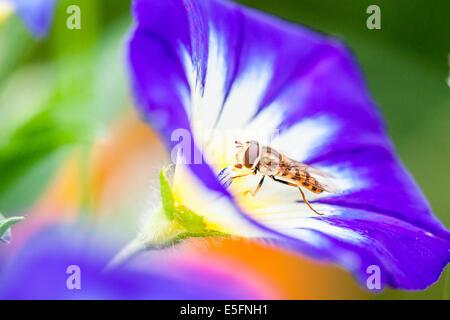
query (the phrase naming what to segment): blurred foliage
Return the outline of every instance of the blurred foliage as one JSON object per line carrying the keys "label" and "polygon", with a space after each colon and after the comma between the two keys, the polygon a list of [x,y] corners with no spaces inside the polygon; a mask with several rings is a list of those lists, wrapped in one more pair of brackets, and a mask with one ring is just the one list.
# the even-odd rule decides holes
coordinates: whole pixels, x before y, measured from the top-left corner
{"label": "blurred foliage", "polygon": [[[130,1],[86,0],[61,0],[58,4],[54,24],[48,39],[41,42],[33,40],[16,16],[10,17],[0,29],[0,210],[8,217],[16,214],[33,204],[67,156],[77,148],[87,153],[94,137],[104,133],[109,123],[125,106],[128,93],[123,47],[124,38],[131,23]],[[447,167],[450,151],[449,118],[450,90],[445,81],[448,75],[448,55],[450,51],[450,29],[448,25],[450,1],[400,0],[360,1],[342,0],[240,0],[245,4],[274,14],[287,20],[302,24],[343,39],[356,54],[367,77],[369,87],[384,114],[400,156],[420,184],[438,216],[446,225],[450,227],[450,198],[447,194],[446,182],[450,180],[450,171]],[[443,298],[443,292],[449,290],[443,276],[440,282],[426,291],[412,293],[390,290],[374,298]],[[65,25],[68,16],[65,10],[71,3],[82,7],[82,30],[68,30]],[[375,3],[381,7],[381,30],[367,30],[366,25],[366,7]],[[450,279],[447,269],[447,284]]]}
{"label": "blurred foliage", "polygon": [[[450,171],[448,167],[450,156],[450,89],[446,82],[449,73],[450,33],[448,16],[450,12],[450,1],[444,0],[429,1],[423,0],[382,0],[376,1],[360,0],[356,1],[348,0],[239,0],[243,4],[269,12],[289,21],[303,24],[320,31],[340,38],[346,42],[356,55],[366,76],[371,92],[379,105],[387,121],[389,132],[394,141],[401,159],[412,173],[431,203],[435,213],[446,226],[450,228],[450,198],[448,194],[447,183],[450,179]],[[425,291],[417,292],[407,292],[388,290],[374,298],[441,299],[450,289],[450,269],[448,268],[437,284]],[[367,6],[377,4],[381,10],[381,30],[369,30],[366,26],[366,21],[369,16],[366,12]]]}
{"label": "blurred foliage", "polygon": [[[16,17],[11,17],[0,30],[0,113],[0,208],[8,217],[28,207],[35,201],[63,161],[74,148],[88,150],[93,138],[105,132],[109,121],[126,105],[127,91],[123,45],[124,37],[131,23],[129,3],[116,6],[109,5],[107,1],[79,0],[81,1],[60,1],[56,11],[54,25],[48,39],[42,42],[34,40]],[[78,4],[82,9],[82,30],[70,30],[65,26],[67,17],[65,10],[69,4]]]}

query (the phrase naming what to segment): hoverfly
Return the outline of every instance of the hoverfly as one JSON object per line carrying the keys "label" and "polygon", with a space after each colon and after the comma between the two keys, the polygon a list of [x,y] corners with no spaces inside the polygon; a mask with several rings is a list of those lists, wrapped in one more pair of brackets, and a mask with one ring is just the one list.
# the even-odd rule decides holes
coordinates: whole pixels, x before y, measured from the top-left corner
{"label": "hoverfly", "polygon": [[277,182],[294,187],[298,188],[304,201],[312,211],[319,215],[324,215],[313,208],[306,198],[301,186],[317,194],[324,192],[337,193],[336,188],[331,184],[330,180],[331,176],[317,169],[305,164],[292,159],[268,146],[262,146],[256,141],[248,141],[244,143],[234,141],[238,149],[235,155],[236,161],[234,165],[235,169],[250,169],[248,173],[231,177],[230,179],[234,179],[244,177],[253,174],[259,173],[263,176],[254,191],[248,190],[245,194],[250,193],[253,197],[260,189],[266,176]]}

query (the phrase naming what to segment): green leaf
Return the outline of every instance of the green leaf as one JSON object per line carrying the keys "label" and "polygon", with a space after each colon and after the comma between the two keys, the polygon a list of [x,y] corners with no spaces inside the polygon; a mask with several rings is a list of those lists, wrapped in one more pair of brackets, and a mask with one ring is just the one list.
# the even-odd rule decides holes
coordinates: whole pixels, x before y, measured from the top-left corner
{"label": "green leaf", "polygon": [[7,241],[4,237],[6,236],[11,226],[25,219],[23,218],[25,217],[12,217],[4,219],[2,215],[0,213],[0,240]]}
{"label": "green leaf", "polygon": [[175,209],[173,195],[170,184],[169,183],[166,177],[165,178],[164,170],[160,170],[160,184],[162,203],[163,209],[166,216],[169,220],[173,220],[174,218],[174,211]]}

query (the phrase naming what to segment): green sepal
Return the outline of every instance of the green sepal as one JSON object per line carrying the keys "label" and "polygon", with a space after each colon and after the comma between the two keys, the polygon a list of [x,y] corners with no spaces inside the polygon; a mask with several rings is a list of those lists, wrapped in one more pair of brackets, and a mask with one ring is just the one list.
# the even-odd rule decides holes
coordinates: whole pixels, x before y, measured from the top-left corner
{"label": "green sepal", "polygon": [[229,237],[232,235],[212,230],[206,230],[202,232],[185,232],[179,235],[175,238],[173,239],[171,243],[172,245],[177,243],[185,239],[190,238],[202,238],[215,237],[215,238],[219,237],[224,238]]}
{"label": "green sepal", "polygon": [[166,177],[164,169],[160,171],[160,184],[163,212],[169,221],[175,221],[187,231],[181,235],[182,238],[191,237],[204,237],[229,236],[228,234],[206,229],[206,224],[202,216],[195,213],[195,212],[181,204],[176,204],[174,198],[170,183]]}
{"label": "green sepal", "polygon": [[171,187],[166,177],[165,178],[164,170],[162,170],[161,169],[159,178],[160,180],[160,190],[162,201],[162,206],[165,214],[167,218],[171,221],[174,219],[174,208],[175,210],[173,194],[171,188]]}
{"label": "green sepal", "polygon": [[165,215],[169,221],[173,221],[174,219],[184,228],[189,232],[196,233],[203,232],[205,229],[205,224],[202,217],[196,214],[191,210],[185,206],[179,205],[176,206],[171,187],[169,182],[165,175],[165,170],[160,170],[160,186],[163,210]]}
{"label": "green sepal", "polygon": [[188,232],[193,233],[200,233],[205,231],[205,226],[206,226],[202,217],[196,214],[191,210],[183,206],[175,207],[174,214],[175,218]]}

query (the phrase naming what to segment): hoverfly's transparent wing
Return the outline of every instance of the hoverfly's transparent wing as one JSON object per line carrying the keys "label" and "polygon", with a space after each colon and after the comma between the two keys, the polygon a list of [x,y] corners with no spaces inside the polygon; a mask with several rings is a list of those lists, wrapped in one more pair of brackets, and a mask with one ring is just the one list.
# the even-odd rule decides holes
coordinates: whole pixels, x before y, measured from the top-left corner
{"label": "hoverfly's transparent wing", "polygon": [[295,161],[297,166],[298,166],[300,171],[304,172],[306,176],[312,177],[314,179],[308,179],[308,182],[313,186],[326,192],[337,194],[341,193],[341,189],[339,188],[338,183],[334,177],[330,174],[324,171],[302,163]]}

